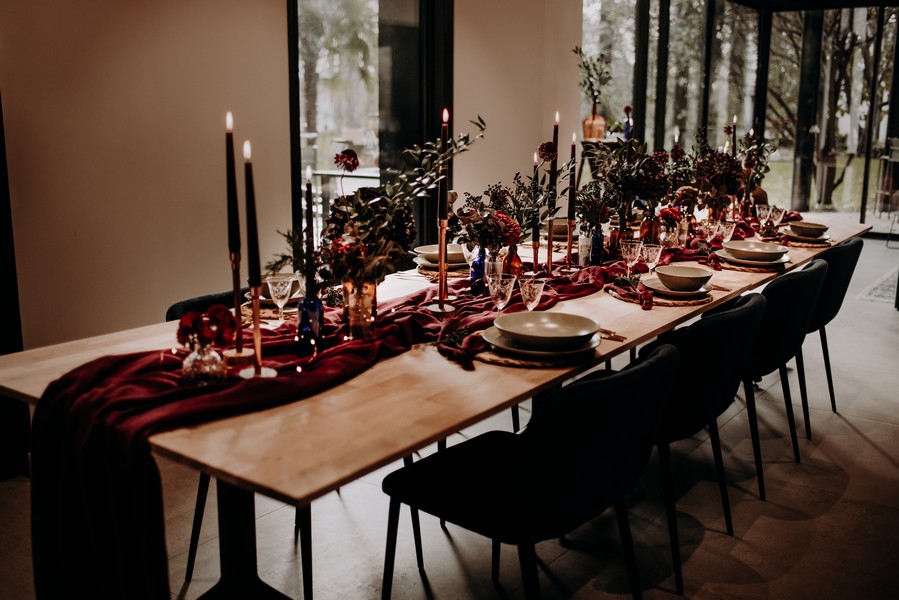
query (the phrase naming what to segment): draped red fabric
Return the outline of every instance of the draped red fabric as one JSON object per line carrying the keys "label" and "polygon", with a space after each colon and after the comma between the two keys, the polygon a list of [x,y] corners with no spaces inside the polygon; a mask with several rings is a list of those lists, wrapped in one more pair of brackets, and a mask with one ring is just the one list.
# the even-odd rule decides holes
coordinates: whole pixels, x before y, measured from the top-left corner
{"label": "draped red fabric", "polygon": [[[32,456],[32,531],[35,583],[38,598],[170,598],[160,477],[147,440],[154,433],[277,406],[308,397],[353,378],[380,360],[406,352],[415,344],[437,341],[442,329],[465,325],[473,330],[488,327],[495,315],[489,298],[467,294],[467,282],[451,286],[460,297],[452,317],[441,321],[424,308],[433,301],[435,287],[379,305],[379,315],[372,338],[339,343],[343,336],[333,325],[339,321],[339,310],[327,313],[331,345],[311,360],[293,355],[294,325],[285,325],[275,331],[264,331],[263,363],[278,370],[276,378],[244,380],[235,376],[200,388],[181,385],[181,365],[184,353],[174,354],[171,349],[99,358],[77,368],[50,384],[38,404],[33,421]],[[548,285],[541,307],[546,308],[561,300],[597,292],[603,285],[587,268],[570,278],[557,278]],[[506,311],[524,310],[518,296]]]}

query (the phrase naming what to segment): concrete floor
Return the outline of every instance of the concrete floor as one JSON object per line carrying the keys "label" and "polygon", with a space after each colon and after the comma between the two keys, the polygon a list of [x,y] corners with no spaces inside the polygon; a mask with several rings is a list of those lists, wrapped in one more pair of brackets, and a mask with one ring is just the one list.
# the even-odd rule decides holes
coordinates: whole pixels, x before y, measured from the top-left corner
{"label": "concrete floor", "polygon": [[[801,439],[802,464],[792,462],[780,383],[776,375],[764,378],[758,397],[768,501],[758,500],[744,403],[741,396],[719,420],[735,525],[734,537],[726,536],[707,436],[676,443],[673,450],[686,594],[690,598],[899,598],[899,329],[899,313],[891,303],[863,301],[856,296],[899,264],[899,251],[887,249],[882,240],[868,240],[841,313],[828,329],[839,413],[831,413],[817,335],[806,340],[805,353],[812,408],[813,441]],[[388,501],[380,490],[380,480],[398,464],[361,479],[313,503],[314,591],[317,599],[377,598],[380,593]],[[393,598],[522,598],[516,549],[503,547],[500,591],[490,581],[490,541],[451,525],[445,533],[433,517],[422,515],[426,581],[416,569],[407,509],[401,515]],[[587,599],[630,596],[613,513],[609,512],[569,534],[563,544],[556,539],[538,545],[542,597]],[[191,470],[169,463],[162,464],[173,597],[196,598],[219,577],[214,490],[210,493],[196,570],[190,587],[182,587],[197,478]],[[645,598],[675,598],[657,461],[653,458],[628,503]],[[31,575],[27,479],[0,482],[0,598],[33,599]],[[302,575],[293,535],[293,508],[257,495],[258,566],[262,579],[294,598],[301,598]],[[509,414],[501,414],[450,439],[450,445],[490,428],[511,428]],[[798,386],[791,370],[791,386],[798,404]]]}

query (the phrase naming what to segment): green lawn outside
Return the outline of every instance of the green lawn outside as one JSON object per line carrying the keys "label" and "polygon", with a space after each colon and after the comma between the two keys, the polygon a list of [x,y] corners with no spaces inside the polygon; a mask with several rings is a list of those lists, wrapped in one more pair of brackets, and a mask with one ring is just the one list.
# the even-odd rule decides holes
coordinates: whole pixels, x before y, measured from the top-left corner
{"label": "green lawn outside", "polygon": [[[835,189],[832,198],[833,210],[841,212],[859,212],[863,183],[864,157],[857,157],[852,161],[851,170],[851,178],[847,173],[847,179]],[[771,169],[763,182],[762,186],[768,194],[769,203],[787,207],[791,206],[793,164],[791,160],[781,160],[768,163]],[[874,208],[874,199],[878,188],[879,160],[873,159],[870,164],[868,198],[867,209],[871,212]],[[823,209],[816,206],[817,191],[813,180],[810,205],[812,211]],[[837,159],[837,176],[841,173],[847,159],[846,155],[839,155]],[[851,192],[847,195],[844,190],[848,184]]]}

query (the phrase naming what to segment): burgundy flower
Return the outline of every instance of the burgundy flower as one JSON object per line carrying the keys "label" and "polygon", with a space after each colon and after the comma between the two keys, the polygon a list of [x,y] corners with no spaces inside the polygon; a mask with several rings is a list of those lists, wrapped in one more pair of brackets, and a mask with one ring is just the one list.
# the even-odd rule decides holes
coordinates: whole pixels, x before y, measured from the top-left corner
{"label": "burgundy flower", "polygon": [[625,105],[623,111],[624,109],[625,114],[629,117],[632,111],[633,111],[633,107],[631,105],[627,104],[628,105]]}
{"label": "burgundy flower", "polygon": [[222,345],[229,343],[233,340],[236,328],[236,319],[230,310],[221,304],[216,304],[208,309],[207,314],[209,320],[215,331],[215,343]]}
{"label": "burgundy flower", "polygon": [[177,341],[183,345],[190,345],[192,342],[192,338],[197,336],[200,332],[203,326],[203,317],[201,313],[197,311],[189,311],[180,318],[177,334]]}
{"label": "burgundy flower", "polygon": [[521,227],[514,218],[502,211],[497,211],[495,214],[496,219],[502,224],[502,238],[501,243],[504,245],[511,245],[517,243],[521,235]]}
{"label": "burgundy flower", "polygon": [[538,155],[540,159],[546,162],[550,162],[557,159],[558,154],[556,146],[552,141],[548,141],[541,144],[538,148]]}
{"label": "burgundy flower", "polygon": [[346,149],[335,155],[334,161],[336,166],[342,169],[346,172],[350,173],[356,170],[360,165],[357,153],[351,149]]}
{"label": "burgundy flower", "polygon": [[725,126],[723,129],[724,133],[729,136],[730,136],[733,134],[733,130],[731,126]]}
{"label": "burgundy flower", "polygon": [[667,224],[679,223],[683,217],[680,208],[675,206],[676,207],[667,207],[660,210],[659,215],[660,219]]}

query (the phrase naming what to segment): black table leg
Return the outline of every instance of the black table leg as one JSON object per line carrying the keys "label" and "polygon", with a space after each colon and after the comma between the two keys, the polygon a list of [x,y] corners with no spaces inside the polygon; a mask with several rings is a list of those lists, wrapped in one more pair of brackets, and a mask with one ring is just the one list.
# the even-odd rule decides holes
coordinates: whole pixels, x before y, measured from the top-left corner
{"label": "black table leg", "polygon": [[253,492],[239,488],[217,479],[217,492],[221,575],[217,584],[200,597],[206,599],[289,599],[289,597],[274,589],[259,578],[257,571],[254,501]]}

